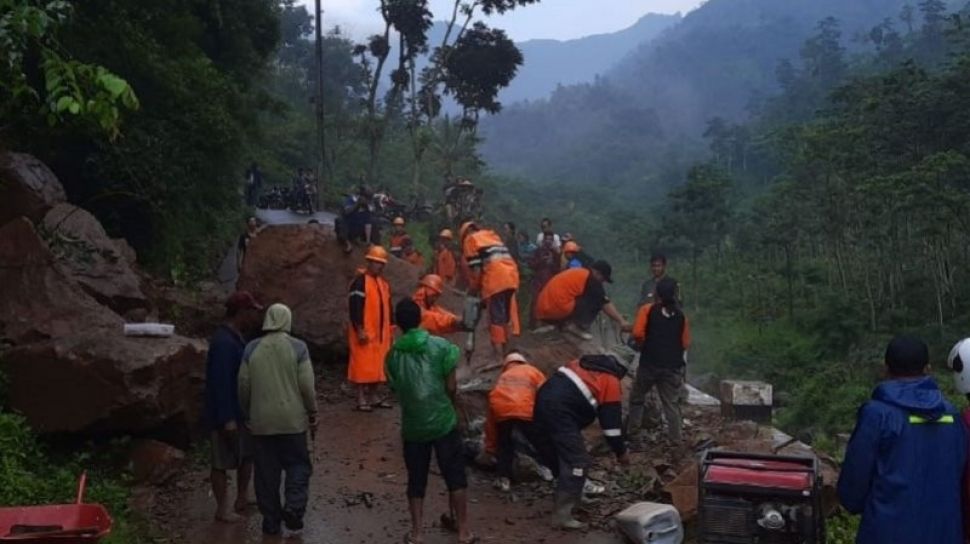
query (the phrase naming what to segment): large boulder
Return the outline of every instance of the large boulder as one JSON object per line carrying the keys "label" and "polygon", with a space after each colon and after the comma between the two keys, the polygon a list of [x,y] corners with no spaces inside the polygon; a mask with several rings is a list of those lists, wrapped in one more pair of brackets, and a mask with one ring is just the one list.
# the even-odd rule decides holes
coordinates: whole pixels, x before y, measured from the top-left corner
{"label": "large boulder", "polygon": [[120,331],[123,323],[121,318],[103,307],[81,290],[75,282],[56,265],[56,258],[26,218],[18,218],[0,227],[0,286],[0,343],[16,345],[72,335],[80,330]]}
{"label": "large boulder", "polygon": [[69,335],[13,348],[4,352],[2,366],[9,382],[9,404],[12,409],[24,415],[35,429],[41,432],[126,433],[146,432],[177,427],[182,431],[198,420],[201,391],[204,375],[204,342],[177,337],[163,338],[133,338],[123,336],[120,325],[115,331],[86,330]]}
{"label": "large boulder", "polygon": [[127,250],[131,247],[110,238],[98,220],[86,210],[67,203],[60,203],[51,208],[43,218],[43,227],[49,239],[49,244],[57,258],[58,264],[66,274],[72,276],[83,289],[101,303],[122,314],[135,308],[144,308],[148,306],[148,302],[140,287],[138,277],[133,270]]}
{"label": "large boulder", "polygon": [[[331,229],[322,225],[281,225],[267,227],[249,245],[238,284],[238,288],[250,291],[265,305],[281,302],[289,306],[293,312],[293,333],[306,341],[318,352],[341,352],[347,350],[345,333],[348,322],[348,288],[357,270],[365,264],[360,250],[348,255],[337,242]],[[392,290],[392,302],[411,295],[419,280],[419,269],[402,260],[392,258],[385,271]]]}
{"label": "large boulder", "polygon": [[25,216],[35,221],[39,221],[52,206],[67,201],[64,188],[50,169],[36,158],[28,154],[0,151],[0,226],[21,216]]}

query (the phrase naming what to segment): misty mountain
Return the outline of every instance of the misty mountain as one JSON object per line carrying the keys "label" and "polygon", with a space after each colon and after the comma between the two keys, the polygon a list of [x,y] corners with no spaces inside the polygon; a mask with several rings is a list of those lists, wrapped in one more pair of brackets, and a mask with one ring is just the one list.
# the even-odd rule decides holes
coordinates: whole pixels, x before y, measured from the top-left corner
{"label": "misty mountain", "polygon": [[[680,14],[670,15],[650,13],[644,16],[631,26],[618,32],[594,35],[571,40],[529,40],[517,43],[523,54],[525,61],[510,86],[501,92],[499,99],[505,106],[516,102],[547,98],[560,85],[570,85],[593,81],[597,75],[604,74],[638,47],[655,39],[665,30],[677,24],[681,19]],[[387,69],[381,83],[382,91],[386,92],[390,87],[389,73],[396,66],[398,55],[398,41],[392,37]],[[434,22],[428,33],[430,47],[439,47],[447,29],[447,22]],[[427,66],[427,55],[417,60],[418,70]],[[447,110],[457,111],[457,106],[446,101]]]}
{"label": "misty mountain", "polygon": [[648,43],[657,37],[665,30],[681,21],[681,15],[647,14],[630,27],[614,33],[594,35],[572,40],[528,40],[517,44],[522,51],[525,61],[518,74],[510,87],[502,91],[499,99],[505,104],[548,97],[557,86],[591,82],[598,75],[604,74],[628,54],[632,53],[642,44]]}
{"label": "misty mountain", "polygon": [[[716,115],[731,120],[746,119],[749,107],[778,90],[777,71],[780,61],[789,59],[798,64],[800,51],[807,38],[815,33],[819,22],[829,16],[839,19],[843,44],[851,47],[874,26],[890,17],[897,28],[907,25],[898,17],[908,0],[710,0],[653,41],[642,45],[596,81],[557,89],[549,99],[507,107],[500,115],[483,120],[481,132],[486,139],[483,149],[484,158],[499,171],[552,181],[593,182],[619,177],[649,183],[658,173],[658,165],[670,163],[670,158],[690,152],[690,146],[696,145],[707,121]],[[917,9],[915,26],[921,23]]]}

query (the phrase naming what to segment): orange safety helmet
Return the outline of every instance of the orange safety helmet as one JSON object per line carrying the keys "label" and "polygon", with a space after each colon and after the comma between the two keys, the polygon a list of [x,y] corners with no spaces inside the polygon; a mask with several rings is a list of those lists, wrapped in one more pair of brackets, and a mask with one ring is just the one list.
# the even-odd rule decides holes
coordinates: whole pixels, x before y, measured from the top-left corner
{"label": "orange safety helmet", "polygon": [[420,280],[419,285],[427,288],[439,295],[444,291],[444,281],[439,275],[433,274],[426,275]]}
{"label": "orange safety helmet", "polygon": [[580,245],[573,241],[567,241],[563,246],[563,253],[579,253],[582,249]]}
{"label": "orange safety helmet", "polygon": [[440,232],[439,237],[445,239],[449,240],[453,240],[453,232],[449,229],[445,229]]}
{"label": "orange safety helmet", "polygon": [[386,264],[388,263],[389,255],[386,249],[379,245],[375,245],[370,248],[367,253],[365,257],[366,260],[379,263]]}
{"label": "orange safety helmet", "polygon": [[477,228],[477,224],[473,221],[467,221],[461,225],[460,232],[460,236],[462,240],[465,238],[469,230],[474,227]]}
{"label": "orange safety helmet", "polygon": [[404,226],[406,223],[403,217],[396,217],[393,221],[393,225],[398,226]]}

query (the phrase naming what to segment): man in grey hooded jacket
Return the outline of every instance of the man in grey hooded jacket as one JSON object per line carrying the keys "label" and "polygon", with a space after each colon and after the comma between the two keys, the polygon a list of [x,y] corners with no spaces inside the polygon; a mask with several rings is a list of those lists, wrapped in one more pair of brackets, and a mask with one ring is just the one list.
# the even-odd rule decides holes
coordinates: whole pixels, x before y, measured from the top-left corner
{"label": "man in grey hooded jacket", "polygon": [[[282,523],[291,531],[301,531],[308,498],[309,480],[312,470],[307,444],[307,431],[315,435],[317,409],[313,370],[306,344],[290,335],[292,317],[289,308],[281,304],[274,304],[267,310],[263,325],[264,336],[249,343],[244,352],[238,378],[239,401],[254,439],[255,488],[258,505],[263,518],[262,529],[265,535],[279,535]],[[281,474],[285,472],[285,505],[280,505]]]}

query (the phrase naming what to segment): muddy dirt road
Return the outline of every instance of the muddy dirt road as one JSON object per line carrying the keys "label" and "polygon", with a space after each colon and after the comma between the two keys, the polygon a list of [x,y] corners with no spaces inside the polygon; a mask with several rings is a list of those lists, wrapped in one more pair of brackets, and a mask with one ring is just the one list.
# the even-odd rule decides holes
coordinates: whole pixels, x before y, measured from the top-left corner
{"label": "muddy dirt road", "polygon": [[[234,544],[270,542],[297,542],[329,544],[400,543],[409,526],[405,495],[406,474],[400,450],[399,409],[381,410],[369,414],[354,412],[352,399],[339,388],[340,378],[336,369],[328,369],[321,381],[320,409],[322,422],[317,436],[314,473],[311,483],[311,499],[306,520],[307,528],[299,539],[262,538],[259,530],[260,516],[254,509],[240,525],[217,524],[212,521],[213,507],[204,469],[181,478],[180,489],[164,501],[166,511],[157,511],[154,516],[162,524],[158,531],[178,543]],[[514,503],[509,496],[491,489],[492,475],[469,467],[470,515],[474,530],[484,542],[501,543],[621,544],[621,538],[606,532],[569,534],[550,529],[547,520],[551,503],[551,483],[526,483]],[[455,543],[456,536],[436,527],[438,517],[448,509],[444,485],[433,463],[426,505],[426,544]]]}

